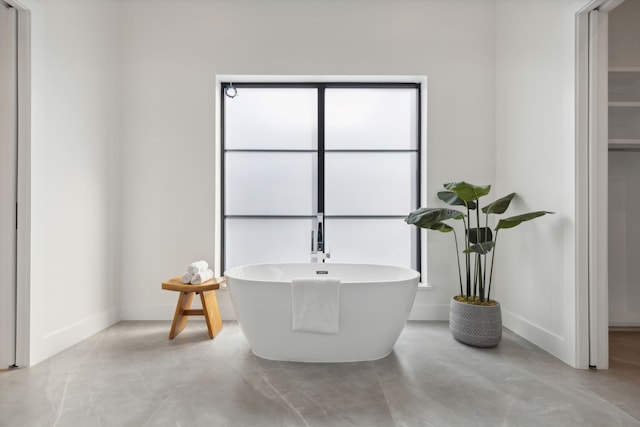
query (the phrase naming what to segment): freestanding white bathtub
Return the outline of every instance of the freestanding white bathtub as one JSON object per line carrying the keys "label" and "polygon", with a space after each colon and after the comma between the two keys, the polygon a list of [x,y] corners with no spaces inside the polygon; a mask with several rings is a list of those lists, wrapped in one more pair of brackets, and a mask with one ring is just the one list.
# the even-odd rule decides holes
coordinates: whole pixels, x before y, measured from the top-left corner
{"label": "freestanding white bathtub", "polygon": [[[357,264],[302,263],[298,264],[265,264],[242,266],[230,269],[225,273],[226,281],[239,323],[254,353],[260,357],[273,360],[308,362],[345,362],[375,360],[387,356],[391,351],[407,320],[416,295],[419,278],[419,273],[413,270],[390,266]],[[292,331],[292,318],[291,279],[314,276],[340,278],[339,331],[335,334]]]}

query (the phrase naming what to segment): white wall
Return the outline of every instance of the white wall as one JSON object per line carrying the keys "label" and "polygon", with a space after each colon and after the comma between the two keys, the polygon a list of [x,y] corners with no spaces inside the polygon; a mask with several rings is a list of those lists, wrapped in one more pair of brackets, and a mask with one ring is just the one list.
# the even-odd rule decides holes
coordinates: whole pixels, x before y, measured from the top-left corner
{"label": "white wall", "polygon": [[119,317],[120,293],[117,281],[119,268],[119,169],[120,99],[119,38],[117,4],[110,1],[46,1],[36,12],[34,24],[35,49],[34,127],[31,144],[31,193],[30,290],[31,300],[30,333],[30,363],[34,364],[117,321]]}
{"label": "white wall", "polygon": [[[428,75],[428,192],[435,203],[435,193],[444,182],[464,179],[485,184],[493,181],[494,93],[495,54],[493,1],[342,1],[334,0],[294,2],[285,0],[217,1],[181,0],[179,8],[171,1],[130,0],[123,4],[123,58],[122,255],[122,289],[123,319],[172,318],[176,295],[159,289],[161,281],[182,272],[191,261],[202,258],[213,261],[214,161],[215,76],[241,74],[268,75]],[[412,317],[447,319],[449,300],[457,288],[457,271],[452,257],[454,249],[450,236],[430,235],[428,283],[434,288],[420,292]],[[225,292],[218,292],[224,318],[234,315]],[[455,160],[445,160],[459,154]]]}
{"label": "white wall", "polygon": [[575,229],[575,13],[588,2],[581,0],[513,0],[497,1],[496,35],[497,57],[496,80],[496,184],[497,196],[514,191],[522,197],[515,200],[511,209],[512,214],[538,210],[555,211],[555,215],[540,218],[517,229],[501,231],[497,255],[495,285],[496,297],[502,302],[504,325],[571,365],[576,364],[575,335],[576,322]]}
{"label": "white wall", "polygon": [[[537,209],[555,210],[557,214],[503,233],[500,243],[495,295],[504,303],[505,325],[572,365],[574,354],[575,237],[574,232],[574,13],[587,0],[456,0],[394,1],[314,0],[180,1],[179,7],[170,0],[86,1],[59,0],[43,2],[43,104],[42,122],[32,143],[31,338],[32,364],[119,319],[171,319],[176,296],[159,288],[162,280],[182,272],[190,261],[201,258],[213,261],[214,167],[215,76],[240,74],[343,75],[428,75],[428,204],[436,203],[434,195],[444,182],[463,179],[476,183],[494,183],[496,196],[515,190],[525,198],[516,202],[513,213]],[[429,234],[428,282],[433,288],[419,292],[412,318],[447,319],[448,303],[458,286],[450,235]],[[220,294],[224,317],[233,316],[226,293]]]}

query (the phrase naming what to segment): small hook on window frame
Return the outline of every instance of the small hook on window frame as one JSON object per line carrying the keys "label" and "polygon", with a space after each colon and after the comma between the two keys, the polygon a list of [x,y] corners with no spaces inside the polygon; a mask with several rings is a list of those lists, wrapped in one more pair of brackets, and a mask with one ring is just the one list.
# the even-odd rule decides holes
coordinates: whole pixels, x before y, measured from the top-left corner
{"label": "small hook on window frame", "polygon": [[229,83],[229,84],[224,90],[225,95],[228,97],[233,99],[234,98],[238,95],[238,92],[236,87],[234,87],[232,83]]}

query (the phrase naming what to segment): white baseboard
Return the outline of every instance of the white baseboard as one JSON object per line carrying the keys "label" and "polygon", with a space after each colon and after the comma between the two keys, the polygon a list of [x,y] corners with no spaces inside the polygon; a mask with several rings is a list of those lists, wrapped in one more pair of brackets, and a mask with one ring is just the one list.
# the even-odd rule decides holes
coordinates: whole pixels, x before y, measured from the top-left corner
{"label": "white baseboard", "polygon": [[436,321],[447,321],[449,317],[449,304],[422,304],[414,303],[414,304],[409,316],[409,320]]}
{"label": "white baseboard", "polygon": [[[172,320],[175,310],[175,305],[171,304],[145,305],[138,304],[136,305],[123,306],[121,309],[122,313],[121,320]],[[409,316],[409,320],[435,321],[444,321],[448,320],[448,312],[449,308],[448,304],[419,304],[414,306]],[[223,304],[219,301],[219,309],[222,320],[227,321],[237,320],[234,308],[231,304]],[[194,302],[193,309],[201,308]]]}
{"label": "white baseboard", "polygon": [[37,342],[31,341],[29,366],[32,366],[46,359],[111,326],[119,321],[121,317],[119,307],[115,307],[80,320],[72,324],[43,336],[41,340]]}
{"label": "white baseboard", "polygon": [[[121,320],[172,320],[175,312],[177,300],[177,293],[176,296],[176,301],[170,304],[144,304],[126,305],[121,307]],[[216,299],[218,303],[219,310],[222,320],[236,320],[235,311],[231,302],[227,288],[222,288],[216,291]],[[192,309],[198,309],[202,307],[199,297],[196,296],[193,300]]]}
{"label": "white baseboard", "polygon": [[[121,306],[122,315],[120,320],[167,320],[171,321],[174,315],[176,306],[173,304],[160,304],[150,305],[139,304],[135,305]],[[223,304],[219,302],[219,310],[223,321],[230,320],[236,320],[235,312],[233,306],[229,304]],[[195,309],[201,308],[199,302],[194,301],[192,308]]]}
{"label": "white baseboard", "polygon": [[505,309],[502,306],[502,312],[503,326],[525,339],[573,367],[575,363],[575,356],[567,354],[567,346],[565,338]]}
{"label": "white baseboard", "polygon": [[[175,310],[175,304],[136,304],[121,306],[121,320],[172,320]],[[422,304],[415,302],[408,320],[423,320],[444,321],[448,320],[449,304]],[[223,320],[237,320],[235,311],[226,289],[219,289],[216,293],[220,314]],[[201,307],[199,300],[195,298],[193,304],[194,309]]]}

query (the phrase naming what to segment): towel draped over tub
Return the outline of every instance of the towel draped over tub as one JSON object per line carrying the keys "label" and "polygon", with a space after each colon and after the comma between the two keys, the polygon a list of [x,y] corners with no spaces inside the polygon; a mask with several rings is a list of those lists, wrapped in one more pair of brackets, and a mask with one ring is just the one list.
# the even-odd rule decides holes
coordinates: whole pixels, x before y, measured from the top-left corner
{"label": "towel draped over tub", "polygon": [[309,278],[294,278],[291,282],[292,312],[292,330],[297,331],[312,332],[328,334],[337,334],[339,329],[340,288],[341,282],[338,278],[321,278],[311,277]]}

